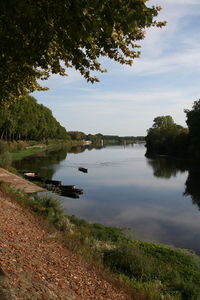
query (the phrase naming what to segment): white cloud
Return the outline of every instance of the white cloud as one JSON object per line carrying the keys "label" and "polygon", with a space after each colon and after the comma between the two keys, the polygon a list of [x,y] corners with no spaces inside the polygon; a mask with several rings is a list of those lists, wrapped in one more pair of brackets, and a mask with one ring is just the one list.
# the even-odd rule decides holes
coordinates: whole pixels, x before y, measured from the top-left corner
{"label": "white cloud", "polygon": [[43,93],[36,93],[39,97],[40,101],[52,109],[53,113],[61,123],[72,130],[81,130],[94,133],[97,132],[125,135],[141,135],[146,134],[146,129],[150,127],[155,116],[162,115],[171,115],[177,123],[184,125],[185,115],[182,109],[191,107],[193,101],[199,98],[199,86],[197,79],[200,74],[200,41],[195,24],[191,16],[196,16],[200,11],[197,7],[200,2],[192,0],[163,0],[159,1],[153,0],[148,5],[157,4],[163,7],[158,19],[168,21],[167,27],[161,29],[157,28],[152,28],[147,31],[146,39],[141,42],[142,48],[142,55],[140,59],[136,60],[132,68],[127,67],[102,59],[104,66],[108,66],[108,74],[98,75],[103,80],[98,84],[87,84],[78,72],[74,70],[70,70],[70,76],[66,77],[53,76],[46,84],[50,87],[50,91]]}
{"label": "white cloud", "polygon": [[[146,130],[152,126],[153,119],[157,116],[162,115],[171,115],[177,123],[185,126],[184,120],[185,120],[184,108],[190,108],[191,103],[192,103],[189,91],[185,89],[181,90],[148,90],[144,92],[125,92],[118,92],[92,91],[84,93],[82,96],[73,101],[65,101],[63,96],[57,97],[56,103],[53,96],[53,101],[48,101],[48,106],[53,110],[56,117],[61,120],[63,125],[70,130],[80,130],[93,133],[100,132],[107,134],[132,135],[146,135]],[[198,96],[198,90],[194,91]]]}
{"label": "white cloud", "polygon": [[[176,5],[191,5],[198,4],[199,6],[199,3],[200,5],[199,0],[175,0],[177,1],[171,0],[159,0],[159,6],[160,4],[162,8],[163,5],[169,5],[167,4]],[[152,1],[155,2],[155,1],[156,0]]]}
{"label": "white cloud", "polygon": [[121,72],[132,73],[136,75],[139,74],[145,76],[149,75],[162,74],[167,72],[180,71],[184,69],[184,71],[188,70],[192,72],[196,69],[200,67],[200,53],[199,49],[187,49],[185,52],[172,54],[168,54],[168,55],[164,57],[154,58],[145,58],[135,62],[135,65],[131,68],[125,67],[125,68],[121,70]]}

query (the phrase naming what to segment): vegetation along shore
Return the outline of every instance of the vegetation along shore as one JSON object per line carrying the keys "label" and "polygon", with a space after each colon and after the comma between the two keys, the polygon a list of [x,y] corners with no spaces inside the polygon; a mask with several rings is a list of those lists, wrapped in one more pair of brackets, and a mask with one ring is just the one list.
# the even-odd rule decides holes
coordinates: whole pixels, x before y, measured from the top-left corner
{"label": "vegetation along shore", "polygon": [[[66,215],[59,200],[55,196],[49,195],[38,196],[26,194],[2,183],[0,187],[2,208],[7,205],[7,214],[1,213],[2,218],[6,217],[9,222],[5,222],[9,238],[8,243],[2,233],[1,238],[2,247],[1,260],[1,265],[6,276],[8,289],[0,289],[2,296],[5,290],[16,297],[22,297],[29,290],[30,300],[36,292],[42,299],[44,293],[50,299],[91,299],[89,294],[101,299],[199,299],[200,291],[200,258],[187,250],[179,249],[154,243],[140,241],[129,237],[129,231],[125,229],[110,227],[99,224],[92,224],[73,216]],[[116,136],[89,135],[79,132],[64,132],[58,141],[49,138],[48,134],[41,139],[29,141],[32,133],[27,133],[27,139],[20,141],[11,140],[17,136],[17,124],[16,131],[12,133],[8,131],[4,133],[9,138],[0,142],[0,166],[16,172],[11,165],[12,160],[20,159],[25,156],[32,155],[38,151],[57,151],[62,147],[71,148],[76,145],[80,145],[87,139],[98,148],[103,140],[107,143],[114,143],[135,142],[136,138],[132,137],[120,138]],[[31,257],[28,266],[22,255],[21,248],[17,246],[20,232],[25,232],[25,228],[29,228],[24,239],[32,239],[33,231],[29,230],[32,225],[27,223],[27,218],[33,220],[38,232],[42,231],[42,236],[38,237],[41,243],[53,249],[54,257],[43,262],[37,257],[31,256],[28,243],[23,242],[23,249]],[[187,130],[175,124],[170,116],[159,117],[154,120],[155,124],[148,132],[147,139],[147,151],[153,134],[171,128],[173,133],[178,132],[182,138],[189,134]],[[55,268],[52,264],[58,263],[61,253],[57,249],[61,249],[65,252],[64,257],[70,258]],[[72,275],[77,268],[77,261],[81,262],[81,271],[75,279],[76,275]],[[32,251],[42,253],[34,241],[31,245]],[[17,218],[16,231],[13,236],[12,219]],[[38,103],[32,98],[26,98],[36,107]],[[46,268],[42,271],[39,264],[45,264]],[[70,270],[66,269],[69,264],[69,260],[72,261]],[[31,283],[33,277],[37,292]],[[7,259],[8,252],[11,257],[11,262]],[[137,137],[139,141],[143,141],[143,137]],[[88,275],[88,270],[96,273]],[[84,280],[89,276],[89,283]],[[41,109],[46,113],[45,107]],[[44,255],[51,256],[49,252]],[[104,288],[101,287],[102,279]],[[61,275],[64,270],[65,276]],[[53,121],[59,127],[58,123]],[[51,115],[50,111],[46,111]]]}
{"label": "vegetation along shore", "polygon": [[[130,238],[128,230],[124,229],[105,226],[98,224],[91,224],[74,216],[66,215],[58,199],[54,196],[46,194],[41,196],[28,195],[10,186],[1,183],[0,189],[1,197],[1,222],[5,228],[1,234],[1,264],[9,282],[9,288],[16,297],[23,297],[28,289],[31,297],[36,292],[30,280],[34,280],[34,285],[40,298],[43,299],[43,294],[48,295],[48,299],[86,299],[93,299],[92,297],[101,295],[101,299],[198,299],[200,292],[200,258],[193,253],[185,250],[148,242],[144,242]],[[76,262],[81,260],[81,270],[76,276],[73,272],[79,268]],[[63,251],[68,251],[64,262],[60,257],[61,253],[59,249]],[[48,260],[43,261],[42,251],[46,248]],[[103,287],[96,283],[100,271],[99,282],[103,280]],[[51,248],[54,254],[53,261],[49,252]],[[89,287],[84,280],[89,275]],[[59,266],[52,265],[56,262],[60,261]],[[92,276],[85,271],[95,272]],[[30,244],[26,241],[32,239],[30,252]],[[39,253],[40,258],[32,253]],[[37,231],[33,233],[35,226],[37,227]],[[8,237],[7,243],[5,237],[6,233]],[[51,297],[52,290],[55,295]],[[68,269],[69,263],[70,259],[70,269]],[[95,276],[95,280],[90,277]],[[92,293],[91,298],[88,293]],[[11,256],[9,260],[7,255]],[[26,261],[29,256],[29,262]],[[7,211],[6,215],[3,210]]]}

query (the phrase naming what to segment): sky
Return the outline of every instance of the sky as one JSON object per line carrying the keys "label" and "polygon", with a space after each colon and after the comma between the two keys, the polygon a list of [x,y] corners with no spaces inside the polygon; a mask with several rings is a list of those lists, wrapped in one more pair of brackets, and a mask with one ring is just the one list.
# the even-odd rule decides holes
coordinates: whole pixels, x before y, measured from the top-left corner
{"label": "sky", "polygon": [[200,36],[199,32],[200,24],[200,0],[150,0],[147,5],[159,5],[163,8],[156,20],[167,21],[167,25],[162,29],[153,27],[147,30],[145,39],[140,42],[141,48],[141,57],[135,61],[132,67],[121,65],[106,59],[102,59],[102,66],[108,69],[108,73],[98,74],[100,82],[94,84],[88,83],[73,69],[68,72],[69,76],[65,77],[54,75],[44,84],[50,88],[44,92],[36,92],[32,94],[39,102],[50,108],[58,121],[69,131],[81,131],[94,134],[98,133],[125,136],[146,136],[148,128],[152,126],[154,118],[158,116],[171,115],[176,123],[186,127],[184,109],[191,109],[194,101],[200,99]]}

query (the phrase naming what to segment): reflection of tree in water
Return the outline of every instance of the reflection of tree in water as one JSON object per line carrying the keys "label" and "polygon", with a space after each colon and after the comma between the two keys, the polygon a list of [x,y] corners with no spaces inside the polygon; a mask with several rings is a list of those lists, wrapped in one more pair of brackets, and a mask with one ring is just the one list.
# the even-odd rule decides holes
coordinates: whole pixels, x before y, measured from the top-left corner
{"label": "reflection of tree in water", "polygon": [[[24,171],[39,172],[41,176],[43,176],[46,178],[51,179],[54,173],[55,173],[55,169],[53,167],[52,165],[57,164],[65,159],[67,155],[67,150],[68,149],[64,148],[58,151],[44,151],[36,154],[36,155],[29,157],[24,158],[23,160],[14,162],[13,164],[16,169],[22,171]],[[50,166],[52,166],[52,167],[48,168]]]}
{"label": "reflection of tree in water", "polygon": [[180,172],[185,172],[187,169],[187,164],[182,160],[178,160],[167,157],[157,157],[159,158],[152,159],[148,159],[148,163],[153,169],[153,173],[155,177],[158,177],[168,179],[172,177],[176,177],[177,173]]}
{"label": "reflection of tree in water", "polygon": [[200,165],[196,165],[189,170],[189,174],[185,184],[185,190],[184,195],[188,195],[191,196],[193,204],[199,205],[198,206],[200,210]]}
{"label": "reflection of tree in water", "polygon": [[176,176],[178,172],[183,172],[188,171],[188,177],[185,183],[185,190],[183,194],[183,195],[191,197],[193,204],[198,205],[198,206],[200,210],[200,163],[198,162],[187,160],[183,160],[173,159],[169,157],[157,157],[159,158],[152,159],[148,159],[148,164],[153,168],[153,172],[154,176],[167,179],[171,178]]}
{"label": "reflection of tree in water", "polygon": [[14,162],[13,165],[16,169],[20,171],[24,171],[39,172],[41,176],[50,179],[52,178],[56,170],[56,166],[53,166],[58,164],[62,161],[66,159],[67,155],[67,153],[79,153],[85,151],[85,147],[68,147],[64,146],[61,148],[50,151],[45,151],[39,152],[34,155],[30,157],[27,157],[19,161]]}
{"label": "reflection of tree in water", "polygon": [[75,146],[71,148],[68,152],[70,153],[77,154],[85,151],[87,149],[85,147],[81,146]]}

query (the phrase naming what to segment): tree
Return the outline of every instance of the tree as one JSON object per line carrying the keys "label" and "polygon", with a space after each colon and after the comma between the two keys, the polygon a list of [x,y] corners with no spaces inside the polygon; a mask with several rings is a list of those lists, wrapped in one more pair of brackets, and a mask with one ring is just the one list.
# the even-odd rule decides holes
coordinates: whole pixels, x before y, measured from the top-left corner
{"label": "tree", "polygon": [[37,79],[45,80],[53,73],[55,74],[66,75],[65,68],[74,67],[89,81],[93,82],[99,80],[90,72],[97,71],[104,72],[98,59],[103,55],[120,63],[131,65],[134,58],[139,56],[137,41],[143,39],[145,34],[145,28],[153,26],[163,26],[165,22],[156,22],[154,19],[158,14],[160,7],[147,7],[146,0],[50,0],[8,0],[1,2],[0,11],[0,38],[1,44],[0,55],[1,59],[0,70],[0,82],[1,90],[0,101],[4,102],[13,100],[17,97],[21,97],[35,90],[39,90],[44,89],[38,84]]}
{"label": "tree", "polygon": [[176,124],[171,116],[167,115],[169,116],[161,116],[154,118],[153,122],[154,122],[152,127],[147,131],[148,133],[146,139],[147,155],[152,154],[182,154],[186,150],[187,142],[188,130],[179,125]]}
{"label": "tree", "polygon": [[38,104],[35,98],[28,96],[21,101],[16,101],[12,103],[8,106],[3,106],[0,111],[0,138],[7,140],[18,140],[22,139],[25,140],[29,139],[31,140],[50,139],[54,138],[59,139],[69,139],[70,137],[68,136],[65,128],[61,126],[59,122],[54,118],[50,109],[46,107],[41,104]]}
{"label": "tree", "polygon": [[165,116],[159,116],[155,118],[154,117],[153,123],[154,121],[153,126],[153,128],[161,128],[159,129],[163,128],[161,129],[168,128],[174,126],[175,122],[174,124],[173,118],[169,115]]}
{"label": "tree", "polygon": [[194,153],[198,155],[200,154],[200,112],[200,99],[196,101],[195,101],[193,105],[191,110],[185,110],[186,115],[187,119],[186,122],[188,126],[189,132],[189,138],[190,148],[190,152]]}

